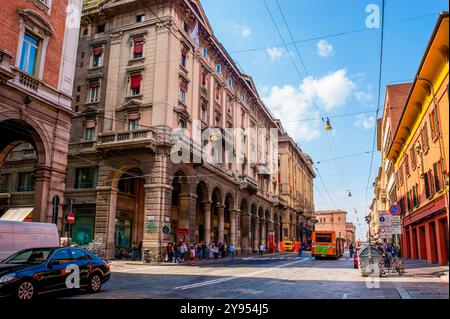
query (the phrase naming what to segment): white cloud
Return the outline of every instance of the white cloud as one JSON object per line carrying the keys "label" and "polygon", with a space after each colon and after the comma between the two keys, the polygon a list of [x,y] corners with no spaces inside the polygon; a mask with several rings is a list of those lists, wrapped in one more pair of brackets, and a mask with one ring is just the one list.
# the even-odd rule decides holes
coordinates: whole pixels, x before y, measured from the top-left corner
{"label": "white cloud", "polygon": [[[345,104],[348,98],[350,97],[355,85],[346,75],[346,70],[342,69],[318,79],[311,77],[305,78],[298,88],[288,85],[282,87],[274,86],[264,90],[262,96],[265,103],[271,110],[277,118],[281,120],[285,129],[294,140],[310,141],[320,137],[321,131],[323,125],[320,114],[317,110],[317,102],[319,98],[323,106],[328,110]],[[297,120],[316,118],[316,121],[297,121]],[[315,95],[314,88],[317,93],[318,97]]]}
{"label": "white cloud", "polygon": [[335,52],[333,46],[326,40],[320,40],[316,45],[317,52],[320,56],[324,57],[328,57],[334,54]]}
{"label": "white cloud", "polygon": [[249,26],[245,25],[240,25],[236,24],[234,25],[235,31],[235,32],[242,36],[244,38],[248,38],[251,36],[252,32]]}
{"label": "white cloud", "polygon": [[367,116],[363,114],[360,114],[356,116],[356,121],[354,124],[355,126],[364,128],[365,129],[369,129],[373,128],[375,124],[375,120],[373,116],[367,117]]}
{"label": "white cloud", "polygon": [[274,62],[280,59],[281,59],[282,56],[284,52],[284,49],[282,48],[277,47],[273,47],[271,48],[267,48],[267,51],[270,57],[272,62]]}
{"label": "white cloud", "polygon": [[358,102],[363,104],[367,104],[373,101],[374,97],[371,85],[368,85],[368,87],[367,91],[359,91],[355,92],[355,95]]}
{"label": "white cloud", "polygon": [[340,106],[344,105],[351,94],[356,87],[355,83],[349,79],[345,68],[332,73],[330,73],[323,77],[318,79],[311,77],[307,77],[302,84],[303,90],[307,95],[311,96],[310,99],[318,95],[322,104],[327,111]]}

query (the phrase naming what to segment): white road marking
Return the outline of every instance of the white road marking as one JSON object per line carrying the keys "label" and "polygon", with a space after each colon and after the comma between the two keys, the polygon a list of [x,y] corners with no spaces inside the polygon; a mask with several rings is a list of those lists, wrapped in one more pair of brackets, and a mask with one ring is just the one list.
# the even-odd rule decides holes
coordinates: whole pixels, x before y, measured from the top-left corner
{"label": "white road marking", "polygon": [[298,260],[300,261],[296,261],[290,262],[280,265],[262,270],[247,274],[236,275],[218,279],[201,282],[193,284],[175,287],[174,289],[180,289],[184,290],[189,289],[210,285],[233,280],[238,279],[242,277],[249,277],[270,271],[274,270],[275,269],[280,268],[299,263],[303,262],[308,260]]}
{"label": "white road marking", "polygon": [[395,285],[394,286],[402,299],[412,299],[408,292],[403,288],[401,287],[399,287]]}

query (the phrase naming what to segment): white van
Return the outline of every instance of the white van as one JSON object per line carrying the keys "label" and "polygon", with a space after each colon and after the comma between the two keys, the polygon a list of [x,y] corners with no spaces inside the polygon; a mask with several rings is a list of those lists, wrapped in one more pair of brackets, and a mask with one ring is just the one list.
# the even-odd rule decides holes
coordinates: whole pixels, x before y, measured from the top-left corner
{"label": "white van", "polygon": [[22,222],[12,221],[4,221],[0,220],[0,261],[21,250],[31,248],[36,248],[59,247],[59,237],[57,228],[55,224],[47,223]]}

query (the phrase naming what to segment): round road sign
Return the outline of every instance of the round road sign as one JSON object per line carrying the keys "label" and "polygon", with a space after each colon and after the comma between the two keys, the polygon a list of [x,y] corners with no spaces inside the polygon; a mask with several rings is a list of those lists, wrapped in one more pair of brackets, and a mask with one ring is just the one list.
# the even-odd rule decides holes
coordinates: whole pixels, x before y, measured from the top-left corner
{"label": "round road sign", "polygon": [[389,210],[392,216],[396,216],[400,215],[400,213],[401,211],[399,206],[397,205],[392,205]]}
{"label": "round road sign", "polygon": [[68,223],[71,224],[73,224],[75,221],[75,214],[73,213],[69,213],[66,218]]}

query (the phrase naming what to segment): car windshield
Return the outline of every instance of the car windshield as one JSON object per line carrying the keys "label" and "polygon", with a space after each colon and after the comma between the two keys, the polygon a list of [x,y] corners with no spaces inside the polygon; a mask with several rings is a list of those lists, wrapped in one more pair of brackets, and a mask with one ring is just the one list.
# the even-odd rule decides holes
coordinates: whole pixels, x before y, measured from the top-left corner
{"label": "car windshield", "polygon": [[49,256],[54,250],[54,248],[32,248],[34,249],[29,249],[21,251],[11,256],[3,261],[2,263],[15,264],[39,264],[47,260]]}

